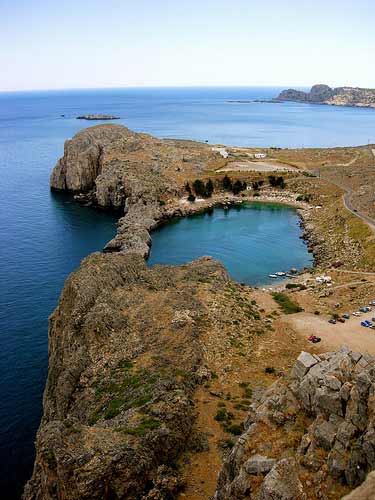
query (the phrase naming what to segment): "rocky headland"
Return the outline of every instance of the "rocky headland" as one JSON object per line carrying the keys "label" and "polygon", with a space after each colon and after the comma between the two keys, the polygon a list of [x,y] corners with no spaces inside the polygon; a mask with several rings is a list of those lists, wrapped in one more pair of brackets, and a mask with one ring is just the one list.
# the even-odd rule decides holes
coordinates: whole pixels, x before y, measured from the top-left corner
{"label": "rocky headland", "polygon": [[[147,266],[145,260],[149,252],[152,228],[174,216],[181,216],[220,204],[241,203],[241,197],[220,192],[200,203],[186,202],[185,182],[207,177],[229,162],[208,145],[190,141],[162,140],[115,125],[100,125],[81,131],[65,143],[64,153],[51,174],[51,189],[71,192],[81,202],[120,212],[116,237],[103,250],[86,258],[65,283],[58,306],[49,319],[49,372],[44,396],[42,421],[37,436],[34,472],[24,491],[24,500],[127,499],[131,500],[214,499],[301,500],[337,500],[361,483],[348,499],[367,499],[375,478],[365,475],[375,468],[375,380],[374,357],[345,348],[336,352],[301,352],[307,341],[286,327],[271,295],[231,281],[222,265],[207,256],[182,266]],[[287,191],[267,189],[258,198],[296,204],[301,209],[311,248],[321,266],[344,257],[351,247],[350,220],[338,210],[343,197],[340,188],[329,189],[323,180],[298,173],[289,174]],[[298,297],[307,304],[318,299],[307,289]],[[359,243],[354,260],[365,257]],[[258,172],[248,179],[259,179]]]}
{"label": "rocky headland", "polygon": [[375,89],[370,89],[354,87],[342,87],[332,88],[327,85],[322,84],[318,84],[313,86],[309,92],[292,89],[283,90],[278,97],[274,98],[271,102],[279,102],[290,101],[341,106],[364,107],[375,108]]}

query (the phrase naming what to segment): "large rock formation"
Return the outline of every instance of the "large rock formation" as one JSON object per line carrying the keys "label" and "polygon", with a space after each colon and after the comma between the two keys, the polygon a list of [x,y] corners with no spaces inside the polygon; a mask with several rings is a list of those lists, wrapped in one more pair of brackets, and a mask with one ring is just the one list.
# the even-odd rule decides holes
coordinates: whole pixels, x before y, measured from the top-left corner
{"label": "large rock formation", "polygon": [[178,267],[156,266],[148,268],[142,258],[132,254],[94,254],[84,260],[79,268],[66,282],[57,308],[50,318],[49,333],[49,372],[44,397],[44,414],[37,437],[37,454],[33,476],[25,488],[24,500],[163,499],[174,498],[180,482],[174,464],[192,439],[194,416],[192,397],[195,387],[207,374],[200,375],[202,360],[200,334],[205,331],[206,304],[202,299],[201,290],[207,298],[228,281],[227,273],[219,263],[209,258],[203,258],[190,264]]}
{"label": "large rock formation", "polygon": [[193,175],[199,176],[217,156],[207,145],[190,141],[161,140],[145,134],[141,134],[131,131],[124,126],[111,124],[91,127],[78,132],[72,139],[65,142],[64,155],[58,162],[51,175],[50,184],[52,189],[74,192],[78,200],[92,203],[103,208],[121,210],[127,215],[119,220],[117,235],[106,247],[106,251],[133,251],[143,256],[148,256],[150,241],[149,233],[165,215],[164,205],[167,200],[182,193],[184,182]]}
{"label": "large rock formation", "polygon": [[124,208],[126,200],[134,203],[141,198],[146,203],[175,194],[181,186],[178,186],[179,177],[201,172],[215,156],[210,147],[206,145],[189,141],[160,140],[148,135],[134,132],[121,125],[110,124],[91,127],[78,132],[72,139],[65,142],[64,155],[58,162],[51,175],[50,184],[52,189],[70,191],[76,193],[90,193],[96,204],[104,208]]}
{"label": "large rock formation", "polygon": [[293,89],[288,89],[281,92],[277,98],[273,99],[274,102],[291,101],[312,103],[319,104],[325,104],[345,106],[366,107],[375,108],[375,89],[371,89],[347,87],[332,88],[327,85],[321,84],[317,84],[312,87],[310,92],[306,92]]}
{"label": "large rock formation", "polygon": [[[261,500],[271,499],[290,500],[325,498],[336,479],[352,488],[365,480],[367,473],[375,468],[375,357],[365,354],[354,353],[343,347],[341,351],[318,356],[303,352],[295,363],[290,379],[286,381],[279,380],[269,388],[260,400],[253,403],[245,425],[245,432],[239,439],[222,468],[215,496],[215,500],[231,500],[247,498]],[[348,498],[361,498],[361,495]],[[263,474],[264,480],[259,481]]]}

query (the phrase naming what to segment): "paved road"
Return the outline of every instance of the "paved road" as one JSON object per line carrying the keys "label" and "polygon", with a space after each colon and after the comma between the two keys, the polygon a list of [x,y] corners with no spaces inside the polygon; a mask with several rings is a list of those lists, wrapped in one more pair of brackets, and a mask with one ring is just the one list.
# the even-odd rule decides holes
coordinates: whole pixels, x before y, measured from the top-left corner
{"label": "paved road", "polygon": [[320,172],[319,177],[328,182],[337,186],[345,191],[343,198],[343,202],[346,209],[369,225],[372,230],[375,231],[375,220],[357,209],[356,210],[351,201],[351,196],[353,192],[350,188],[338,182],[332,180],[326,177]]}

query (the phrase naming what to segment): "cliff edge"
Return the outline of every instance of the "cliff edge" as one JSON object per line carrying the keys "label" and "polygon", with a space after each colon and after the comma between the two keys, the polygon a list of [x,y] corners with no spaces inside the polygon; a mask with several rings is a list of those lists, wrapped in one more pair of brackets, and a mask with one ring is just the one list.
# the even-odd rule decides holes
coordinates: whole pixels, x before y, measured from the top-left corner
{"label": "cliff edge", "polygon": [[227,273],[219,263],[209,258],[203,258],[188,265],[177,267],[161,266],[147,267],[143,259],[133,254],[93,254],[82,262],[81,267],[67,279],[57,308],[49,319],[49,372],[44,397],[44,412],[36,443],[37,453],[33,475],[25,489],[24,500],[140,499],[173,498],[180,487],[175,464],[181,454],[201,438],[193,432],[194,409],[192,395],[196,387],[208,375],[202,366],[202,348],[200,337],[206,328],[207,303],[201,297],[212,295],[228,281]]}

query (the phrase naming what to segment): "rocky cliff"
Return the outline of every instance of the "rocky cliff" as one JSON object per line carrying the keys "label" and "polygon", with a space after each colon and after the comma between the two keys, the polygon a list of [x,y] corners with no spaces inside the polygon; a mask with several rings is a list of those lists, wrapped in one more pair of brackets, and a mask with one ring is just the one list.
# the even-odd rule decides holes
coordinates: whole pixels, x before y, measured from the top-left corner
{"label": "rocky cliff", "polygon": [[[339,495],[340,489],[333,480],[337,479],[353,487],[365,480],[366,474],[375,468],[375,358],[369,355],[352,352],[344,348],[339,352],[323,354],[319,356],[303,352],[295,364],[289,379],[276,381],[258,401],[253,402],[245,424],[245,430],[225,462],[219,477],[215,500],[232,500],[246,498],[260,500],[276,499],[280,500],[329,498],[329,493]],[[365,498],[359,491],[348,498]]]}
{"label": "rocky cliff", "polygon": [[209,258],[203,258],[188,265],[177,267],[157,266],[148,269],[143,259],[133,254],[94,254],[83,261],[81,267],[66,280],[57,308],[50,318],[49,331],[49,374],[44,396],[44,414],[37,438],[37,454],[33,476],[25,489],[24,500],[145,499],[174,498],[179,488],[179,479],[175,466],[182,453],[199,442],[200,436],[194,433],[194,408],[192,396],[196,386],[209,375],[202,365],[202,348],[200,337],[206,329],[207,298],[228,281],[227,273],[219,263]]}
{"label": "rocky cliff", "polygon": [[375,108],[375,89],[371,89],[347,87],[332,88],[327,85],[320,84],[312,86],[310,92],[306,92],[293,89],[288,89],[281,92],[277,98],[273,99],[273,102],[291,101],[321,104],[337,105],[342,106],[367,107]]}
{"label": "rocky cliff", "polygon": [[164,217],[164,206],[166,201],[181,194],[186,180],[193,176],[197,176],[207,169],[216,156],[209,146],[191,141],[161,140],[148,135],[134,132],[121,125],[110,124],[91,127],[78,132],[72,139],[65,142],[64,154],[52,171],[50,183],[52,189],[73,192],[77,199],[107,209],[115,209],[126,214],[126,218],[120,218],[116,237],[106,246],[106,251],[133,251],[143,256],[148,256],[150,241],[149,231]]}

